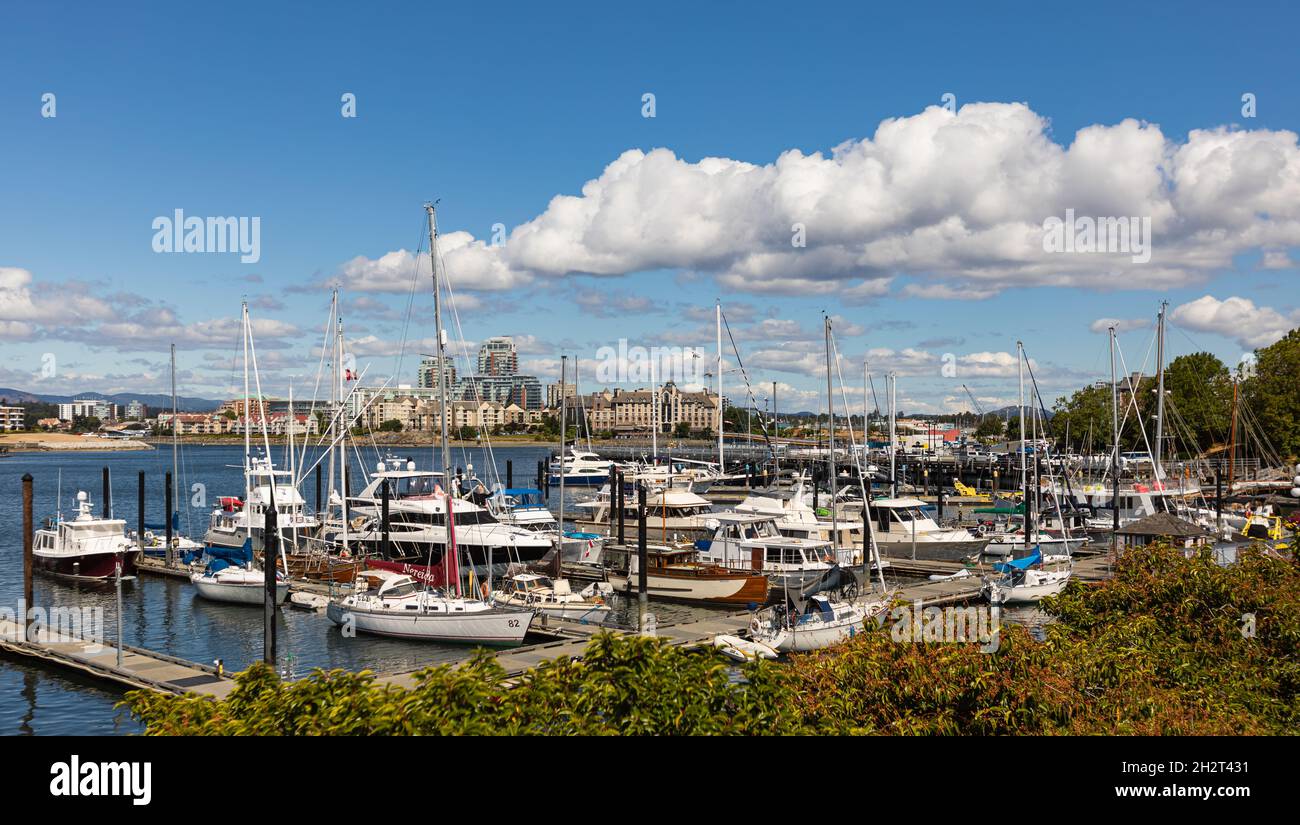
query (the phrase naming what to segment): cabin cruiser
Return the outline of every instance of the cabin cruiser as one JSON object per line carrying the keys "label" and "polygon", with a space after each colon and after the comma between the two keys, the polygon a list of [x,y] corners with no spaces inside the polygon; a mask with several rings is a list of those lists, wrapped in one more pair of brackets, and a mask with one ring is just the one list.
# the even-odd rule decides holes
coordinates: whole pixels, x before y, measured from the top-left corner
{"label": "cabin cruiser", "polygon": [[433,588],[411,576],[386,570],[368,570],[358,577],[357,591],[331,601],[325,610],[330,621],[343,628],[384,636],[415,640],[500,646],[517,646],[522,643],[535,614],[534,610],[495,606],[487,601],[457,595],[449,590]]}
{"label": "cabin cruiser", "polygon": [[811,581],[819,579],[838,562],[836,551],[830,542],[811,538],[791,538],[781,534],[773,517],[753,514],[723,513],[713,517],[717,526],[711,539],[698,540],[695,544],[700,560],[736,569],[747,569],[762,572],[773,580],[773,587],[800,589]]}
{"label": "cabin cruiser", "polygon": [[[352,552],[383,558],[384,532],[382,521],[383,486],[387,485],[389,493],[388,536],[388,560],[432,563],[440,560],[448,541],[447,507],[451,501],[455,546],[466,555],[480,576],[485,574],[487,566],[540,560],[554,545],[547,534],[500,522],[489,509],[466,499],[447,495],[441,485],[444,473],[416,470],[412,461],[400,469],[382,468],[373,474],[368,485],[358,494],[348,499],[351,518],[347,538]],[[342,530],[331,536],[336,543],[342,539]]]}
{"label": "cabin cruiser", "polygon": [[47,522],[44,528],[35,530],[32,553],[36,568],[51,575],[72,580],[101,582],[116,579],[120,562],[122,576],[133,578],[140,553],[139,545],[127,537],[125,519],[97,518],[92,514],[93,506],[86,491],[77,493],[77,516],[69,521],[59,516]]}
{"label": "cabin cruiser", "polygon": [[925,503],[917,498],[881,498],[871,502],[871,512],[876,522],[874,526],[875,540],[882,555],[898,558],[913,558],[927,560],[959,561],[982,552],[990,540],[985,537],[979,537],[962,528],[942,528],[924,511]]}
{"label": "cabin cruiser", "polygon": [[282,548],[288,550],[298,547],[321,526],[316,518],[306,512],[306,501],[299,492],[289,471],[275,469],[270,459],[253,457],[247,471],[247,502],[235,497],[221,497],[211,515],[208,530],[204,538],[204,546],[232,549],[243,548],[246,539],[251,538],[255,552],[262,550],[266,515],[274,503]]}
{"label": "cabin cruiser", "polygon": [[[648,491],[646,502],[647,514],[647,531],[665,541],[672,535],[693,538],[708,536],[712,531],[709,520],[712,515],[712,503],[688,489],[674,486]],[[617,510],[611,511],[611,503],[608,495],[589,502],[583,502],[573,505],[584,513],[573,521],[584,529],[595,531],[609,527],[612,513],[617,519]],[[634,491],[624,494],[624,528],[635,531],[638,520],[638,496]]]}
{"label": "cabin cruiser", "polygon": [[549,484],[560,485],[562,477],[564,485],[573,485],[594,486],[602,484],[608,480],[613,462],[601,458],[594,452],[576,450],[571,448],[563,457],[552,461],[549,467]]}
{"label": "cabin cruiser", "polygon": [[595,595],[590,599],[572,592],[569,581],[565,579],[551,579],[545,576],[529,572],[520,572],[503,578],[501,588],[492,593],[492,601],[500,606],[533,609],[544,615],[587,623],[603,623],[612,609]]}
{"label": "cabin cruiser", "polygon": [[[652,545],[647,547],[647,595],[652,598],[670,601],[746,606],[765,604],[769,593],[769,581],[762,573],[731,569],[699,560],[695,548]],[[636,594],[639,581],[638,547],[614,544],[604,547],[605,564],[608,570],[607,581],[614,590],[631,595]]]}
{"label": "cabin cruiser", "polygon": [[770,489],[752,492],[735,508],[738,513],[769,516],[777,519],[776,526],[779,534],[792,538],[831,542],[839,548],[839,564],[851,566],[862,564],[862,549],[865,545],[865,531],[860,509],[855,518],[846,518],[836,521],[819,518],[804,491],[804,479],[801,475],[792,490]]}

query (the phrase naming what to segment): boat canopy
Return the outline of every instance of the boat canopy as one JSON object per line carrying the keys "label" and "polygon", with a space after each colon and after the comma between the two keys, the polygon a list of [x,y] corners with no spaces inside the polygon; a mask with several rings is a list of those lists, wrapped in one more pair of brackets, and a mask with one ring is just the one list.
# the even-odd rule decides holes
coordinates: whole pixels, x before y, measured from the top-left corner
{"label": "boat canopy", "polygon": [[244,544],[239,548],[215,546],[208,547],[207,552],[209,559],[207,567],[208,572],[215,573],[230,567],[241,566],[252,561],[253,557],[251,538],[246,538]]}
{"label": "boat canopy", "polygon": [[1042,559],[1041,547],[1035,545],[1034,552],[1024,558],[1012,560],[1007,562],[1001,562],[994,565],[995,571],[1006,573],[1010,572],[1027,570],[1034,565],[1041,563]]}

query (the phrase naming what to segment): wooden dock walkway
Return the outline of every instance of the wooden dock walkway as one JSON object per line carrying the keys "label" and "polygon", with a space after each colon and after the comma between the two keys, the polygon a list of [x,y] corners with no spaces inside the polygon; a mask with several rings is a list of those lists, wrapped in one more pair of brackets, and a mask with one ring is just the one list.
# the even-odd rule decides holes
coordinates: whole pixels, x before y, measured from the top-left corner
{"label": "wooden dock walkway", "polygon": [[12,656],[38,660],[78,671],[98,679],[112,682],[130,689],[148,689],[177,694],[189,693],[220,699],[228,695],[234,687],[234,679],[228,674],[218,674],[215,668],[123,644],[121,666],[117,662],[118,652],[117,647],[105,641],[94,641],[48,630],[39,630],[35,640],[26,640],[22,623],[0,618],[0,651]]}

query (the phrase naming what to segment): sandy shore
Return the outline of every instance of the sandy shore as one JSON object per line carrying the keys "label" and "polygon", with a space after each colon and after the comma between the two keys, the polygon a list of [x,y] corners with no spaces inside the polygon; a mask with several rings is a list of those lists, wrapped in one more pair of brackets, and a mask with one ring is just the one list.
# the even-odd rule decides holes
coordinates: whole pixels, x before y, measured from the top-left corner
{"label": "sandy shore", "polygon": [[53,451],[104,451],[149,450],[154,448],[143,441],[132,439],[116,439],[93,437],[67,433],[2,433],[0,437],[0,446],[11,453]]}

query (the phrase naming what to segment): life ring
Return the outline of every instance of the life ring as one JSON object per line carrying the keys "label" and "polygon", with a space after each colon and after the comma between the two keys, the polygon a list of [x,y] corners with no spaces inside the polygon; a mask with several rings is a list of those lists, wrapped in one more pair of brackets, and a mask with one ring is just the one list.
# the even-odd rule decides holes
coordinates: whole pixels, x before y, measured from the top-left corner
{"label": "life ring", "polygon": [[977,527],[977,532],[981,535],[985,535],[989,530],[988,524],[984,523],[980,523]]}

